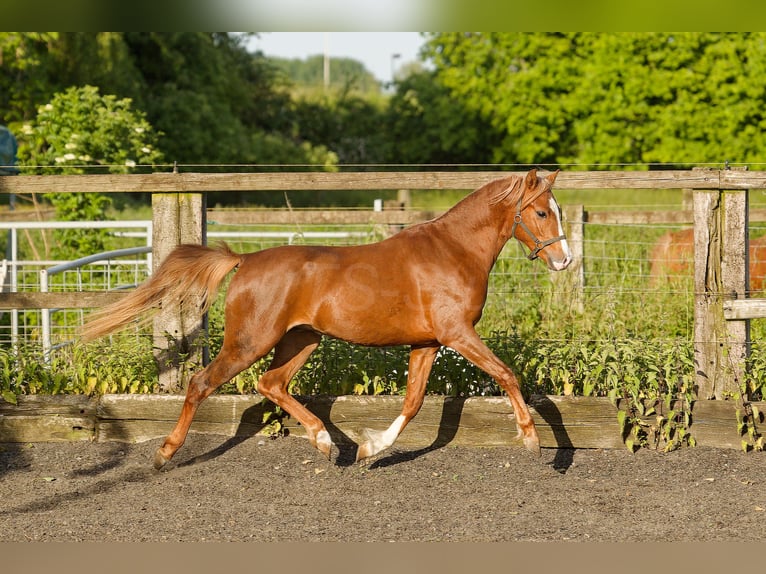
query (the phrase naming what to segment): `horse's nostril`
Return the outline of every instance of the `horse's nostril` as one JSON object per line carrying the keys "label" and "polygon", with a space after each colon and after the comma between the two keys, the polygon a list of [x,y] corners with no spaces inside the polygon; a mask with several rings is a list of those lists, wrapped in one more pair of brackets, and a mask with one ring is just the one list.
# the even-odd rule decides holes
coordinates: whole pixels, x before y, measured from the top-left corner
{"label": "horse's nostril", "polygon": [[572,261],[571,255],[566,255],[564,259],[560,261],[553,261],[552,268],[557,271],[560,271],[565,269],[569,266]]}

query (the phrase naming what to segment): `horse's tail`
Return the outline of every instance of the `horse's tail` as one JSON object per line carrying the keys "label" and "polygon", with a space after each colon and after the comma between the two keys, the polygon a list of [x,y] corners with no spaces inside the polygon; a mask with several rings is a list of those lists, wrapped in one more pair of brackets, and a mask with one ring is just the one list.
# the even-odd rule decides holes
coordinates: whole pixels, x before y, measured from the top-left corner
{"label": "horse's tail", "polygon": [[240,264],[241,256],[230,249],[224,242],[214,248],[198,245],[184,244],[177,247],[171,252],[149,279],[116,303],[107,306],[91,315],[81,331],[81,336],[84,341],[93,340],[125,327],[138,317],[155,308],[184,303],[198,305],[200,315],[206,312],[213,303],[217,291],[227,274]]}

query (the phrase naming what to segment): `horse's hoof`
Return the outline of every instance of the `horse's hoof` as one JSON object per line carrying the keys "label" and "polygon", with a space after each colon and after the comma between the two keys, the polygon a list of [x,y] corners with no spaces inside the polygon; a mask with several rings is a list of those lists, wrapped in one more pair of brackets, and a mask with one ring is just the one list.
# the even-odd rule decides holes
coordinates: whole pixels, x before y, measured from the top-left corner
{"label": "horse's hoof", "polygon": [[316,439],[316,448],[326,456],[329,461],[332,457],[332,449],[334,445],[330,437],[329,433],[325,430],[318,432]]}
{"label": "horse's hoof", "polygon": [[359,462],[364,460],[372,456],[371,447],[369,442],[365,442],[357,447],[357,450],[355,462],[359,463]]}
{"label": "horse's hoof", "polygon": [[153,464],[155,469],[159,471],[170,461],[162,454],[160,450],[157,450],[155,454]]}
{"label": "horse's hoof", "polygon": [[532,436],[530,437],[524,437],[523,441],[526,449],[535,456],[540,457],[541,455],[541,451],[539,443],[539,440],[537,436]]}

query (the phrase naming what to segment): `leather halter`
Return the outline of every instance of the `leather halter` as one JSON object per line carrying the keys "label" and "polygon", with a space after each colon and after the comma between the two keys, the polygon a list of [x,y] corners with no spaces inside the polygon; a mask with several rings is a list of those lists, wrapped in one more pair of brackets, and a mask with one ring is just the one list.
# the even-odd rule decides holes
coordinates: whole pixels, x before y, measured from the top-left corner
{"label": "leather halter", "polygon": [[549,245],[567,239],[563,234],[545,241],[540,241],[523,221],[521,215],[522,211],[526,209],[541,195],[545,192],[550,190],[550,186],[546,184],[542,186],[541,190],[536,193],[527,201],[523,202],[524,196],[520,197],[517,206],[516,214],[514,216],[514,223],[511,232],[511,237],[515,237],[516,229],[519,225],[531,238],[535,242],[535,247],[527,256],[528,260],[533,260],[539,257],[539,252]]}

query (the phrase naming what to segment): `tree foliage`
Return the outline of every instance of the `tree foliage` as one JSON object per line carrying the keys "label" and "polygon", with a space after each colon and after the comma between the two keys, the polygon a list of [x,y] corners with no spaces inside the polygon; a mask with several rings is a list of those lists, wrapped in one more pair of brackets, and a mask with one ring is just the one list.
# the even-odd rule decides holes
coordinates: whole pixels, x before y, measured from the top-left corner
{"label": "tree foliage", "polygon": [[336,153],[340,164],[371,164],[380,163],[383,159],[383,151],[386,133],[382,126],[385,110],[385,103],[379,98],[367,97],[353,91],[342,89],[323,93],[298,95],[293,103],[295,133],[300,140],[320,143]]}
{"label": "tree foliage", "polygon": [[[157,144],[166,161],[195,165],[195,169],[230,169],[227,164],[256,164],[261,169],[303,169],[306,164],[334,170],[338,164],[575,164],[581,168],[639,167],[670,163],[685,165],[725,161],[748,163],[761,161],[766,135],[762,105],[766,90],[766,33],[439,33],[427,35],[423,54],[430,66],[398,75],[393,93],[382,93],[362,64],[350,59],[331,59],[331,90],[306,89],[304,82],[322,85],[321,56],[302,61],[274,60],[246,51],[248,35],[192,32],[180,33],[134,32],[62,33],[0,33],[0,122],[16,132],[36,115],[38,108],[71,87],[91,85],[119,100],[127,98],[164,137]],[[244,200],[229,194],[227,200]]]}
{"label": "tree foliage", "polygon": [[450,91],[438,78],[438,73],[431,71],[418,71],[397,83],[397,89],[388,106],[385,118],[386,135],[384,144],[386,162],[398,164],[479,164],[492,162],[493,147],[499,144],[500,132],[481,116],[478,111],[467,106],[460,100],[452,97]]}
{"label": "tree foliage", "polygon": [[[366,69],[363,63],[351,58],[345,58],[331,57],[329,61],[329,88],[349,91],[352,90],[369,94],[377,94],[381,88],[381,84],[370,71]],[[303,59],[271,58],[271,62],[277,67],[284,72],[289,80],[298,86],[311,88],[324,87],[325,78],[324,73],[324,55],[313,55]]]}
{"label": "tree foliage", "polygon": [[38,106],[47,101],[52,93],[51,82],[53,64],[49,57],[49,48],[57,39],[58,35],[54,33],[20,32],[2,32],[0,38],[0,124],[10,125],[32,118]]}
{"label": "tree foliage", "polygon": [[[295,163],[304,163],[319,156],[321,164],[332,163],[332,156],[321,148],[313,149],[312,144],[292,137],[293,126],[291,96],[283,74],[264,57],[248,53],[245,47],[247,36],[221,33],[161,33],[133,32],[63,33],[52,34],[20,33],[0,33],[0,64],[4,73],[0,74],[0,123],[16,127],[33,118],[38,108],[69,87],[90,85],[97,86],[102,93],[132,100],[134,108],[144,111],[150,124],[163,134],[162,151],[167,161],[192,164],[243,163],[276,163],[282,160],[286,148],[290,148]],[[275,155],[271,147],[262,145],[265,139],[279,140]]]}
{"label": "tree foliage", "polygon": [[[137,165],[150,165],[162,160],[158,147],[158,136],[141,111],[133,110],[130,99],[119,99],[111,95],[102,96],[97,87],[85,86],[81,88],[71,88],[53,97],[52,101],[41,106],[35,119],[24,124],[19,136],[19,166],[36,167],[38,173],[79,174],[93,171],[92,166],[99,166],[99,172],[126,173]],[[87,220],[103,220],[110,202],[106,194],[50,193],[45,196],[54,206],[58,220],[70,221]],[[68,258],[103,250],[103,237],[92,229],[59,230],[53,254],[58,257]]]}
{"label": "tree foliage", "polygon": [[431,35],[425,52],[436,64],[436,80],[442,83],[465,108],[476,112],[504,135],[501,143],[493,149],[493,161],[529,163],[570,163],[601,167],[622,163],[632,164],[721,162],[726,159],[742,162],[761,161],[764,147],[764,117],[760,104],[766,92],[766,34],[760,33],[447,33]]}

